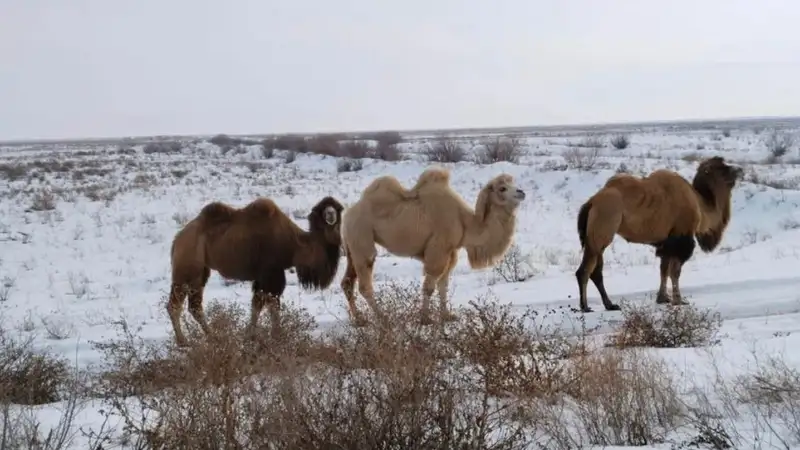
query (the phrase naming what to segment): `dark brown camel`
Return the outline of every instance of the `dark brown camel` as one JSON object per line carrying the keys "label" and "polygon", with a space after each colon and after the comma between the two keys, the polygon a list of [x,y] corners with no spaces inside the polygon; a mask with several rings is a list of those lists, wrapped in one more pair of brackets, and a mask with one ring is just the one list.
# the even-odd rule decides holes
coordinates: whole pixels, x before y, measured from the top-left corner
{"label": "dark brown camel", "polygon": [[175,236],[171,250],[172,277],[171,290],[167,308],[173,327],[177,344],[182,347],[189,344],[181,329],[179,320],[185,297],[189,296],[188,309],[205,333],[209,331],[202,305],[204,288],[213,269],[227,279],[252,282],[251,318],[248,328],[250,332],[254,331],[261,311],[266,305],[269,309],[273,336],[279,331],[280,298],[286,286],[285,270],[294,266],[301,287],[308,289],[325,289],[330,285],[338,270],[341,248],[340,226],[343,207],[335,198],[325,197],[313,207],[308,217],[309,231],[304,231],[282,212],[272,200],[260,197],[242,208],[235,208],[220,202],[213,202],[206,205],[197,216],[183,227]]}
{"label": "dark brown camel", "polygon": [[[580,208],[577,221],[579,238],[583,252],[582,262],[576,272],[580,298],[579,308],[584,312],[592,312],[587,303],[586,290],[590,278],[598,290],[606,310],[620,310],[619,306],[610,301],[603,284],[603,253],[617,233],[629,242],[653,245],[660,260],[661,279],[656,302],[660,303],[687,304],[680,295],[679,280],[683,264],[693,255],[696,240],[702,250],[707,253],[713,251],[719,244],[730,219],[732,189],[743,174],[742,168],[727,164],[723,157],[715,156],[701,162],[691,184],[677,173],[663,168],[643,178],[625,174],[615,175]],[[666,293],[666,281],[669,276],[672,282],[672,297]]]}

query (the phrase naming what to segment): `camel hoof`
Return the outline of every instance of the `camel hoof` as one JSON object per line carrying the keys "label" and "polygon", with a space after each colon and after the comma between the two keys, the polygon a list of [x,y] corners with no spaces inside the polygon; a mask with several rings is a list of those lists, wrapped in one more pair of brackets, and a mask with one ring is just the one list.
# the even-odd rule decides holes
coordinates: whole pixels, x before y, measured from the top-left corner
{"label": "camel hoof", "polygon": [[609,304],[604,306],[607,311],[620,311],[621,309],[621,307],[617,304]]}
{"label": "camel hoof", "polygon": [[591,313],[595,311],[590,307],[587,306],[585,307],[580,308],[580,311],[583,313]]}
{"label": "camel hoof", "polygon": [[666,294],[658,294],[656,298],[656,303],[659,304],[667,304],[672,302],[671,298]]}
{"label": "camel hoof", "polygon": [[690,303],[679,297],[675,297],[671,302],[672,305],[675,306],[687,305]]}

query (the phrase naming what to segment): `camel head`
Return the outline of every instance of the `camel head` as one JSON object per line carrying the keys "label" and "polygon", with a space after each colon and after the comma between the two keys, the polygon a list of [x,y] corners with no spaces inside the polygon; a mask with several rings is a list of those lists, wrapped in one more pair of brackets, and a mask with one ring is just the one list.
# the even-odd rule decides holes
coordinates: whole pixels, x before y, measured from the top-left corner
{"label": "camel head", "polygon": [[727,164],[723,157],[715,156],[704,160],[700,163],[693,181],[693,186],[701,192],[708,191],[717,195],[722,194],[729,195],[731,191],[735,186],[737,181],[743,177],[744,172],[742,168],[738,166]]}
{"label": "camel head", "polygon": [[480,192],[476,204],[475,211],[476,215],[480,220],[484,220],[489,212],[495,208],[503,210],[509,214],[513,214],[521,202],[525,199],[526,195],[524,191],[516,187],[512,176],[507,174],[501,174],[490,180],[483,188]]}
{"label": "camel head", "polygon": [[340,228],[342,212],[344,208],[341,203],[331,196],[327,196],[318,202],[312,209],[307,217],[309,224],[309,232],[322,234],[327,242],[338,245],[341,245],[341,237]]}

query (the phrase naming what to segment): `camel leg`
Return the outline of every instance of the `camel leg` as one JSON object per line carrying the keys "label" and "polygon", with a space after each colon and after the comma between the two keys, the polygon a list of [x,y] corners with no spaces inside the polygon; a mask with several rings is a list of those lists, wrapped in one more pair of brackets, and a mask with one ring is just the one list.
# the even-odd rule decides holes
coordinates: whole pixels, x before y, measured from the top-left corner
{"label": "camel leg", "polygon": [[[430,313],[430,299],[440,282],[444,276],[447,269],[451,262],[451,253],[439,251],[435,249],[431,249],[429,244],[429,249],[426,249],[423,261],[424,278],[422,288],[422,304],[420,316],[420,322],[424,325],[429,325],[433,323]],[[448,279],[443,283],[449,283]],[[445,301],[446,299],[446,288],[445,290]]]}
{"label": "camel leg", "polygon": [[171,321],[174,332],[176,343],[178,347],[187,347],[189,343],[182,330],[180,319],[185,299],[191,287],[187,284],[177,283],[173,283],[171,287],[170,294],[167,306],[167,311]]}
{"label": "camel leg", "polygon": [[280,300],[286,285],[285,271],[276,269],[271,273],[266,278],[257,282],[253,282],[253,295],[251,303],[251,317],[248,327],[248,332],[252,335],[254,335],[261,312],[265,306],[268,308],[270,317],[272,338],[277,339],[280,333]]}
{"label": "camel leg", "polygon": [[358,276],[349,249],[346,252],[346,257],[347,265],[340,285],[346,297],[349,317],[353,324],[358,327],[365,326],[367,322],[360,310],[357,307],[356,302],[355,285],[358,280]]}
{"label": "camel leg", "polygon": [[679,279],[681,274],[683,262],[678,259],[673,259],[670,267],[670,271],[669,275],[672,282],[672,305],[685,305],[689,303],[684,300],[680,292],[679,283]]}
{"label": "camel leg", "polygon": [[605,289],[602,271],[603,269],[603,256],[601,253],[596,259],[596,263],[595,267],[591,273],[590,277],[589,277],[601,296],[601,299],[606,310],[613,311],[620,310],[620,305],[612,303]]}
{"label": "camel leg", "polygon": [[662,256],[660,259],[660,283],[656,299],[656,304],[663,304],[670,303],[671,299],[667,292],[667,279],[669,275],[672,258]]}
{"label": "camel leg", "polygon": [[590,277],[594,272],[599,260],[602,256],[596,253],[587,246],[584,250],[581,264],[580,265],[575,274],[577,279],[580,297],[579,304],[580,310],[585,313],[593,312],[592,308],[588,307],[587,292],[587,286]]}
{"label": "camel leg", "polygon": [[444,272],[437,283],[437,291],[440,303],[439,307],[440,315],[442,321],[455,321],[458,317],[448,306],[448,293],[450,277],[457,263],[458,259],[457,251],[453,251],[450,255],[449,262]]}
{"label": "camel leg", "polygon": [[[670,302],[674,305],[686,304],[680,295],[679,282],[682,266],[692,255],[696,244],[693,235],[674,235],[668,237],[664,242],[659,245],[656,255],[662,257],[661,268],[661,285],[659,289],[659,298],[656,300],[660,303]],[[666,279],[667,275],[672,281],[673,292],[670,300],[666,296]]]}
{"label": "camel leg", "polygon": [[588,306],[587,293],[588,282],[591,278],[600,292],[604,307],[608,310],[618,310],[619,306],[612,303],[605,292],[602,272],[604,251],[612,243],[622,221],[622,209],[621,200],[612,193],[602,195],[597,195],[590,208],[585,214],[585,223],[581,223],[583,218],[579,215],[579,233],[585,233],[582,261],[575,273],[579,289],[579,309],[586,314],[594,310]]}
{"label": "camel leg", "polygon": [[[373,282],[373,272],[375,260],[375,256],[361,264],[357,264],[356,267],[358,282],[359,293],[364,297],[369,307],[373,312],[379,322],[383,322],[385,319],[381,308],[375,300]],[[367,321],[362,317],[362,321],[360,326],[363,326]],[[355,325],[359,326],[358,321]]]}
{"label": "camel leg", "polygon": [[201,284],[198,289],[194,289],[189,293],[188,304],[188,310],[193,317],[200,325],[204,333],[207,335],[209,334],[209,327],[204,312],[202,302],[203,304],[203,291],[210,276],[210,268],[204,268],[202,273]]}

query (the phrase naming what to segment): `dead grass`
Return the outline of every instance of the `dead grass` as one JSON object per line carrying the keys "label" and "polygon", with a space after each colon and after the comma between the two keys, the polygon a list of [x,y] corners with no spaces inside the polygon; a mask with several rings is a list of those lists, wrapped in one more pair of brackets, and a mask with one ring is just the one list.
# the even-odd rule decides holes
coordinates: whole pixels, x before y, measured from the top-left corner
{"label": "dead grass", "polygon": [[610,334],[606,344],[619,348],[642,347],[674,348],[683,347],[697,347],[713,345],[718,341],[714,340],[722,322],[719,313],[708,310],[702,310],[691,304],[679,306],[622,302],[622,322],[614,333]]}

